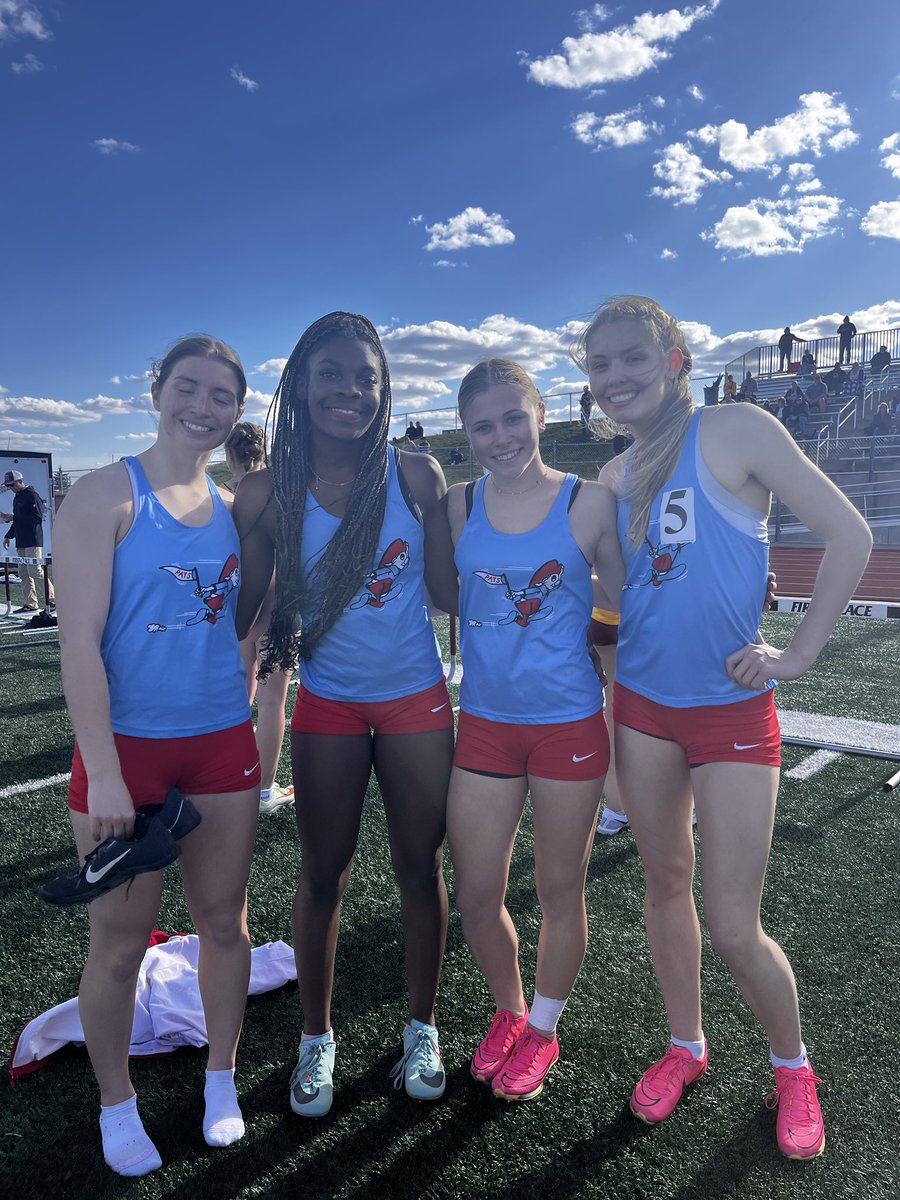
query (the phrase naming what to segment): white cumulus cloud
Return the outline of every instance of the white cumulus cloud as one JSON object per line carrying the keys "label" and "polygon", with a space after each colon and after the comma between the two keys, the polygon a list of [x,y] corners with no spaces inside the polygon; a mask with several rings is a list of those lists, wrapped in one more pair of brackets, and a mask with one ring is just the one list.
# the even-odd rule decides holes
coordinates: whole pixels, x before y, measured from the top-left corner
{"label": "white cumulus cloud", "polygon": [[17,37],[32,37],[38,40],[48,40],[53,36],[45,26],[43,16],[37,7],[26,0],[0,0],[0,42]]}
{"label": "white cumulus cloud", "polygon": [[259,86],[258,82],[249,77],[243,72],[238,65],[231,67],[229,73],[232,79],[236,81],[239,85],[249,92],[255,92]]}
{"label": "white cumulus cloud", "polygon": [[15,74],[20,75],[37,73],[44,70],[44,65],[33,53],[26,53],[21,61],[13,61],[11,64],[11,69]]}
{"label": "white cumulus cloud", "polygon": [[7,428],[0,430],[0,441],[8,445],[13,445],[19,449],[33,449],[39,451],[50,451],[66,449],[72,446],[71,442],[55,434],[43,433],[31,433]]}
{"label": "white cumulus cloud", "polygon": [[601,33],[586,31],[581,36],[564,38],[561,52],[529,62],[529,77],[540,85],[567,88],[580,88],[637,77],[670,57],[670,52],[666,47],[691,29],[696,22],[710,16],[718,6],[719,0],[709,0],[706,3],[656,14],[648,11],[637,15],[629,25],[621,25]]}
{"label": "white cumulus cloud", "polygon": [[678,253],[666,246],[662,251],[659,256],[661,260],[666,261],[673,260],[678,258]]}
{"label": "white cumulus cloud", "polygon": [[475,246],[495,246],[515,242],[515,235],[509,228],[504,217],[498,213],[487,213],[483,208],[470,206],[446,221],[426,226],[426,230],[431,236],[425,248],[430,251],[438,250],[453,251]]}
{"label": "white cumulus cloud", "polygon": [[843,202],[838,198],[820,194],[775,200],[757,198],[745,205],[730,207],[713,228],[702,233],[701,238],[713,242],[716,248],[743,257],[755,256],[762,257],[801,252],[808,241],[837,232],[836,222]]}
{"label": "white cumulus cloud", "polygon": [[894,177],[900,179],[900,133],[894,133],[883,139],[879,146],[880,151],[887,152],[881,160],[881,165],[892,173]]}
{"label": "white cumulus cloud", "polygon": [[121,153],[132,153],[139,152],[140,148],[138,146],[126,141],[122,141],[112,138],[101,138],[95,140],[93,145],[102,155],[111,156]]}
{"label": "white cumulus cloud", "polygon": [[590,112],[584,112],[577,115],[570,127],[578,140],[597,149],[607,146],[621,147],[645,142],[651,134],[659,131],[659,126],[653,122],[647,122],[640,118],[640,108],[634,108],[621,112],[608,114],[602,117]]}
{"label": "white cumulus cloud", "polygon": [[797,110],[751,132],[745,124],[731,119],[720,125],[705,125],[694,135],[707,145],[716,145],[722,161],[740,171],[771,169],[779,160],[807,152],[821,157],[823,142],[832,149],[839,150],[857,140],[857,135],[850,129],[851,119],[846,106],[838,100],[836,93],[812,92],[800,96]]}
{"label": "white cumulus cloud", "polygon": [[690,84],[686,90],[689,96],[696,101],[703,101],[705,98],[705,94],[697,84]]}
{"label": "white cumulus cloud", "polygon": [[691,205],[697,203],[704,188],[713,183],[731,179],[731,175],[727,170],[717,171],[705,166],[700,158],[688,144],[675,142],[665,147],[653,167],[654,175],[663,181],[664,186],[656,185],[651,190],[650,195],[673,200],[676,205]]}
{"label": "white cumulus cloud", "polygon": [[436,268],[455,268],[458,264],[448,259],[439,259],[432,263],[432,266]]}
{"label": "white cumulus cloud", "polygon": [[900,201],[885,201],[874,204],[870,207],[860,223],[860,227],[864,233],[871,237],[887,238],[900,240]]}

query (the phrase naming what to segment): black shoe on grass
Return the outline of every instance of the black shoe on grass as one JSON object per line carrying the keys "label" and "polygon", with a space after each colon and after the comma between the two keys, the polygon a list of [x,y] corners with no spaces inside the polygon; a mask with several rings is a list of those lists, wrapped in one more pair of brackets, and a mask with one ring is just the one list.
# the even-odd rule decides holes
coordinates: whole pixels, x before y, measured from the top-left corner
{"label": "black shoe on grass", "polygon": [[86,857],[82,867],[71,869],[46,882],[38,890],[38,896],[47,903],[63,906],[90,902],[114,889],[139,874],[161,870],[175,860],[179,853],[179,847],[170,829],[158,818],[145,819],[143,833],[131,839],[108,838]]}

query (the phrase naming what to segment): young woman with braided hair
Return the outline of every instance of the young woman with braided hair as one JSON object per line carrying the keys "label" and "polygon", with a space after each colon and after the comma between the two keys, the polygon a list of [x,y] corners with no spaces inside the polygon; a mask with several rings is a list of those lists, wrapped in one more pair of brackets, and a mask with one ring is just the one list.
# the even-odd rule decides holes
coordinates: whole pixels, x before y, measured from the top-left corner
{"label": "young woman with braided hair", "polygon": [[[634,448],[605,466],[599,476],[618,496],[618,533],[626,568],[617,654],[614,709],[618,783],[646,874],[645,920],[650,947],[671,1030],[671,1046],[642,1077],[631,1096],[631,1110],[650,1125],[670,1117],[686,1088],[706,1073],[707,1049],[701,1022],[700,985],[701,934],[692,892],[695,857],[691,825],[692,793],[701,843],[704,914],[711,938],[769,1039],[776,1084],[769,1103],[779,1107],[777,1136],[780,1149],[791,1158],[812,1158],[824,1150],[824,1129],[813,1075],[801,1037],[796,983],[785,954],[760,926],[760,903],[772,834],[780,765],[780,736],[772,689],[776,680],[796,679],[812,666],[852,593],[868,558],[872,535],[855,509],[798,449],[779,423],[751,404],[694,409],[690,385],[691,356],[676,320],[651,299],[630,295],[607,301],[583,332],[574,354],[602,411],[635,434]],[[767,515],[773,491],[827,545],[810,606],[784,651],[765,644],[758,629],[768,570]]]}
{"label": "young woman with braided hair", "polygon": [[291,918],[304,1020],[298,1063],[291,1079],[291,1106],[301,1116],[323,1116],[331,1107],[335,1044],[331,1027],[331,1002],[341,900],[349,881],[367,786],[373,767],[383,796],[393,867],[400,893],[409,993],[409,1021],[403,1032],[404,1052],[391,1077],[417,1099],[438,1099],[446,1086],[435,1026],[434,1006],[446,934],[447,898],[442,872],[447,790],[453,747],[452,711],[426,606],[424,572],[425,540],[447,486],[432,457],[389,449],[390,380],[383,348],[374,327],[362,316],[338,312],[323,317],[305,331],[289,357],[275,395],[276,418],[270,468],[246,476],[236,498],[235,515],[242,542],[244,581],[238,618],[239,632],[249,629],[277,566],[276,600],[263,671],[289,668],[299,652],[301,684],[291,726],[292,762],[302,866]]}
{"label": "young woman with braided hair", "polygon": [[[294,788],[278,786],[275,782],[284,739],[285,705],[293,668],[274,670],[261,679],[257,679],[260,660],[264,651],[274,603],[274,590],[270,588],[257,618],[247,635],[240,644],[241,655],[247,674],[247,689],[251,704],[255,701],[257,710],[255,733],[261,768],[260,815],[268,815],[293,802]],[[231,474],[223,486],[233,493],[249,473],[263,469],[266,464],[266,440],[264,427],[251,422],[238,422],[224,443],[226,463]]]}

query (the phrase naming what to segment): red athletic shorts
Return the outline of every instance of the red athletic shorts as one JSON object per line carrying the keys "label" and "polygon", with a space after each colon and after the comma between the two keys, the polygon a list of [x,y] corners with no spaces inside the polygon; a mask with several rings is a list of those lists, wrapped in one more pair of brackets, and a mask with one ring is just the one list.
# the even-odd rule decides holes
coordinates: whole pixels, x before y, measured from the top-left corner
{"label": "red athletic shorts", "polygon": [[[161,804],[167,791],[174,786],[190,796],[241,792],[258,786],[261,778],[259,757],[252,722],[250,718],[239,726],[206,734],[166,739],[152,739],[113,734],[124,780],[136,808],[146,804]],[[76,743],[69,789],[69,808],[87,814],[88,783],[80,751]]]}
{"label": "red athletic shorts", "polygon": [[336,735],[381,734],[408,734],[430,732],[453,727],[453,709],[444,679],[424,691],[389,701],[374,702],[336,701],[317,696],[300,685],[290,727],[293,732]]}
{"label": "red athletic shorts", "polygon": [[460,711],[454,760],[456,767],[476,773],[501,777],[532,776],[554,780],[571,781],[594,780],[606,774],[610,759],[607,727],[602,710],[589,717],[566,723],[530,725],[494,722]]}
{"label": "red athletic shorts", "polygon": [[691,767],[718,762],[746,762],[777,767],[781,765],[781,734],[774,701],[774,689],[769,689],[749,699],[728,704],[677,708],[659,704],[628,689],[615,681],[613,715],[616,723],[660,739],[672,741],[681,746]]}

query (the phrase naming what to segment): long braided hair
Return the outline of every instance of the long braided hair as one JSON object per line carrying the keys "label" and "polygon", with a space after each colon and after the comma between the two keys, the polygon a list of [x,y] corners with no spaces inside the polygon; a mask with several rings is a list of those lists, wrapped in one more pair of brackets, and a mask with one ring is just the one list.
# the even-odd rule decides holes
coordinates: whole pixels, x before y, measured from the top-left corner
{"label": "long braided hair", "polygon": [[[276,599],[261,676],[277,669],[291,669],[299,655],[308,659],[358,591],[374,560],[386,506],[388,444],[391,404],[389,371],[383,347],[374,326],[362,315],[334,311],[316,321],[302,334],[285,365],[269,413],[276,412],[270,462],[277,513],[276,560]],[[381,375],[380,406],[375,418],[361,440],[362,449],[357,472],[340,525],[313,569],[306,569],[307,552],[302,543],[303,522],[313,470],[311,430],[307,402],[298,396],[298,383],[307,382],[310,357],[325,343],[337,338],[361,340],[371,346],[379,360]]]}
{"label": "long braided hair", "polygon": [[645,326],[657,346],[664,354],[675,348],[681,350],[684,362],[665,401],[656,415],[653,425],[638,441],[632,456],[630,472],[624,483],[623,497],[631,503],[628,537],[634,545],[641,545],[646,535],[653,501],[674,470],[692,422],[694,405],[690,382],[693,358],[677,320],[652,299],[638,295],[614,296],[602,304],[591,321],[582,330],[571,352],[573,361],[588,374],[587,343],[592,333],[601,326],[625,319],[638,320]]}

